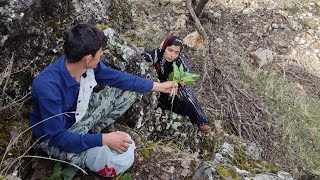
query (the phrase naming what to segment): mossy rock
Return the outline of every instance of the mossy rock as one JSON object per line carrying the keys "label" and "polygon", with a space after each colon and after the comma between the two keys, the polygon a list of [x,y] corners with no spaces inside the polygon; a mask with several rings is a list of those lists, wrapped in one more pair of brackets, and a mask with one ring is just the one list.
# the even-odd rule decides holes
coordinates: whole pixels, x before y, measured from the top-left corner
{"label": "mossy rock", "polygon": [[178,152],[182,151],[181,150],[179,146],[175,143],[172,141],[171,141],[164,142],[164,145],[166,145]]}
{"label": "mossy rock", "polygon": [[245,170],[252,172],[254,171],[254,169],[258,167],[255,161],[250,159],[248,159],[247,154],[246,156],[245,151],[238,147],[235,147],[234,150],[234,157],[229,157],[229,159],[231,164],[236,166],[240,169]]}
{"label": "mossy rock", "polygon": [[254,160],[248,158],[246,154],[245,155],[245,151],[238,147],[235,147],[234,150],[234,157],[229,157],[230,164],[237,166],[240,169],[249,171],[252,173],[253,173],[258,169],[272,173],[278,173],[279,170],[277,168],[266,161],[262,161],[258,162]]}
{"label": "mossy rock", "polygon": [[217,164],[215,168],[219,176],[224,179],[240,180],[242,179],[238,177],[237,177],[236,173],[229,168],[224,166],[221,164]]}
{"label": "mossy rock", "polygon": [[234,147],[234,157],[231,157],[229,158],[232,164],[238,167],[239,166],[242,164],[246,163],[248,161],[247,156],[244,151],[245,150],[240,149],[242,148]]}
{"label": "mossy rock", "polygon": [[219,145],[219,143],[216,139],[211,136],[204,136],[204,138],[201,142],[201,146],[202,150],[209,152],[212,152],[218,149]]}
{"label": "mossy rock", "polygon": [[141,154],[145,159],[150,160],[152,155],[152,153],[155,147],[155,144],[151,142],[147,142],[146,144],[145,142],[145,147],[141,149],[140,154],[141,152]]}
{"label": "mossy rock", "polygon": [[261,161],[260,164],[268,171],[272,173],[273,173],[277,174],[279,170],[278,169],[278,168],[272,165],[266,161]]}
{"label": "mossy rock", "polygon": [[96,28],[100,30],[104,30],[110,27],[107,27],[109,26],[102,24],[98,23],[95,25],[95,29]]}
{"label": "mossy rock", "polygon": [[201,158],[205,161],[212,161],[213,155],[213,153],[208,153],[206,154]]}
{"label": "mossy rock", "polygon": [[132,13],[131,15],[130,9],[131,9],[127,1],[123,0],[116,0],[114,1],[113,1],[107,13],[110,18],[109,22],[111,27],[117,31],[115,32],[120,32],[118,33],[124,32],[124,31],[129,29],[133,29],[134,25],[132,22],[133,22]]}

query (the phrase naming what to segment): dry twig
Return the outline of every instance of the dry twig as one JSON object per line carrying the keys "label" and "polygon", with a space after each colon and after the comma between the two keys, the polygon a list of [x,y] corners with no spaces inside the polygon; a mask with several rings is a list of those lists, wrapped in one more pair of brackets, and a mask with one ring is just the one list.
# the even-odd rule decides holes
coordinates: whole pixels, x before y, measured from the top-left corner
{"label": "dry twig", "polygon": [[204,29],[195,13],[194,9],[193,9],[191,0],[187,0],[186,2],[190,13],[194,21],[198,32],[202,35],[204,42],[204,49],[202,55],[204,61],[203,64],[204,75],[203,75],[200,89],[198,92],[202,89],[202,85],[204,81],[205,81],[207,77],[209,81],[210,79],[210,77],[207,68],[207,64],[209,52],[209,39]]}

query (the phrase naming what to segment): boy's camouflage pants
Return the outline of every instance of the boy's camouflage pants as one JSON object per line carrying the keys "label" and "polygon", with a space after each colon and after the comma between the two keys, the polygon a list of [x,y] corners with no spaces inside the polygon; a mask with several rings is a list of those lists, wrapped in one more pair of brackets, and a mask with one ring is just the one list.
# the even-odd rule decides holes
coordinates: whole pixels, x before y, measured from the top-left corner
{"label": "boy's camouflage pants", "polygon": [[[98,93],[92,93],[89,104],[89,107],[84,117],[78,122],[73,125],[69,130],[75,132],[82,134],[86,134],[90,130],[95,133],[99,133],[102,129],[111,124],[115,122],[115,120],[128,110],[135,100],[136,96],[136,92],[126,91],[115,88],[106,87]],[[106,156],[104,155],[106,151],[106,146],[97,147],[89,149],[88,150],[78,154],[65,152],[57,148],[53,147],[48,144],[49,140],[46,140],[39,145],[48,155],[58,159],[63,160],[82,167],[86,166],[92,171],[97,172],[101,171],[105,166]]]}

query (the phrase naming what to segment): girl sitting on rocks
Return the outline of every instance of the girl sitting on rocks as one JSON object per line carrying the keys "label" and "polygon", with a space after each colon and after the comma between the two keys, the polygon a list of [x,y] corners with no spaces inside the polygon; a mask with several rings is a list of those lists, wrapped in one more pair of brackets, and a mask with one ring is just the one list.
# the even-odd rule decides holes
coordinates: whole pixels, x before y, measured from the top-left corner
{"label": "girl sitting on rocks", "polygon": [[[160,82],[170,81],[168,77],[173,70],[172,62],[176,62],[179,67],[181,64],[186,72],[191,72],[191,69],[182,53],[183,44],[181,39],[175,36],[167,36],[165,40],[161,43],[160,47],[148,52],[142,53],[143,58],[147,61],[152,62],[157,72]],[[172,111],[178,114],[183,115],[187,115],[193,124],[197,124],[199,130],[205,133],[209,133],[211,130],[210,123],[204,112],[199,105],[197,100],[194,95],[190,86],[182,84],[179,84],[179,87],[177,95],[174,99],[173,104]],[[171,102],[172,100],[170,95],[161,92],[158,102],[158,107],[163,109],[170,110],[172,105]]]}

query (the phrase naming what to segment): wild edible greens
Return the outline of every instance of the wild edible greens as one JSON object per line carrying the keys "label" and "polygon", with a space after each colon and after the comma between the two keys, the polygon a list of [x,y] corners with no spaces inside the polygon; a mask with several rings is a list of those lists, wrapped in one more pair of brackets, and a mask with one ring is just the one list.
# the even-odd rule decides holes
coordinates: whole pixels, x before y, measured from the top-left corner
{"label": "wild edible greens", "polygon": [[[196,79],[200,76],[198,75],[193,73],[185,72],[182,64],[178,67],[176,63],[174,61],[173,63],[173,73],[172,71],[169,75],[169,80],[172,81],[183,84],[190,85],[194,85],[196,81]],[[173,102],[175,97],[176,91],[176,89],[172,89],[171,96],[172,96],[172,100],[171,105]]]}
{"label": "wild edible greens", "polygon": [[179,83],[185,84],[188,85],[194,85],[196,80],[199,76],[199,75],[193,73],[185,72],[182,64],[178,67],[176,63],[174,61],[173,63],[173,73],[172,71],[169,75],[169,80],[172,81]]}

